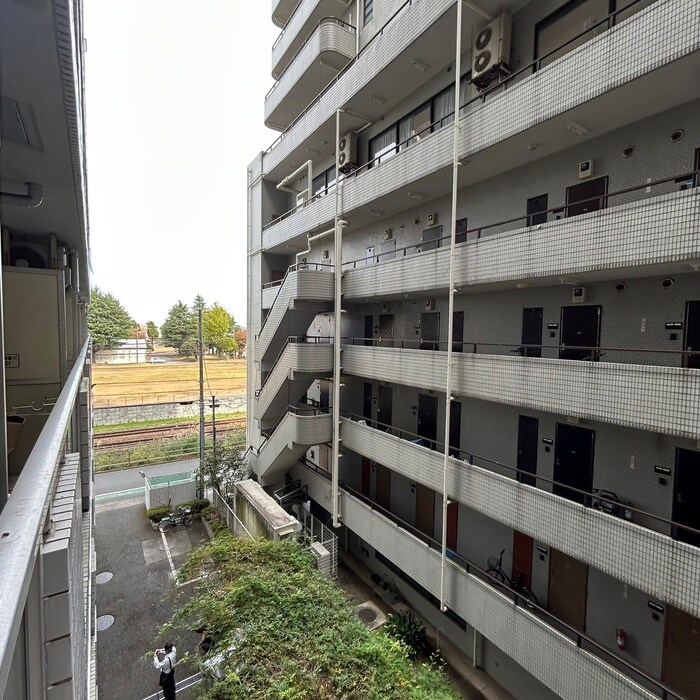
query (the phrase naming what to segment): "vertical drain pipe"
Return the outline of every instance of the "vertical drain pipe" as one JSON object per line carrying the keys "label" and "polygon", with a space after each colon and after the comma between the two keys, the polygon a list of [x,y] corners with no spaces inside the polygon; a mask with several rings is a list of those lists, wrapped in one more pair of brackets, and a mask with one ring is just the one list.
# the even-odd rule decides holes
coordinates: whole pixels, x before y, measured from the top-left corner
{"label": "vertical drain pipe", "polygon": [[331,496],[332,508],[332,524],[334,528],[340,527],[339,495],[340,401],[341,356],[342,272],[341,256],[342,252],[342,232],[345,222],[340,220],[340,202],[339,193],[340,189],[339,168],[340,118],[341,109],[336,109],[335,171],[336,177],[335,185],[334,250],[334,350],[333,373],[333,399],[332,414],[333,414]]}
{"label": "vertical drain pipe", "polygon": [[458,172],[459,164],[459,119],[461,62],[462,0],[457,1],[457,21],[455,59],[455,78],[453,166],[451,224],[449,280],[449,297],[446,382],[443,480],[442,537],[440,588],[440,608],[443,613],[448,609],[445,600],[445,575],[447,563],[447,516],[449,503],[447,490],[449,462],[449,443],[451,416],[452,390],[453,335],[455,256]]}

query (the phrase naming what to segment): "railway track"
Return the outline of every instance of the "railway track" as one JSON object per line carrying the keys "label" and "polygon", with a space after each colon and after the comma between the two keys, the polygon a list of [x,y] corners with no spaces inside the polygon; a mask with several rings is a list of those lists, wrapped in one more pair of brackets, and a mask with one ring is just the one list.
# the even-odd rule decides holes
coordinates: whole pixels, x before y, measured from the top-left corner
{"label": "railway track", "polygon": [[[197,423],[187,423],[165,426],[158,426],[146,428],[96,433],[93,439],[94,448],[121,447],[142,443],[158,441],[169,438],[181,437],[190,433],[197,436],[199,427]],[[216,430],[218,435],[245,427],[246,417],[216,420]],[[205,433],[210,436],[213,432],[213,426],[210,422],[205,424]]]}

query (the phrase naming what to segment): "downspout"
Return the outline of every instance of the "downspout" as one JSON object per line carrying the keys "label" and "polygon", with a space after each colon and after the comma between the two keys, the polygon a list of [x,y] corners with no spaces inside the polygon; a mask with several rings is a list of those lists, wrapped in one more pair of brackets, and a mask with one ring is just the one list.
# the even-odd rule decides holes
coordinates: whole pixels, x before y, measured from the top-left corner
{"label": "downspout", "polygon": [[311,243],[329,234],[334,233],[335,227],[319,233],[312,235],[307,235],[307,248],[304,250],[296,254],[296,264],[299,264],[300,260],[300,257],[305,255],[309,253],[311,249]]}
{"label": "downspout", "polygon": [[348,223],[340,219],[340,200],[339,193],[340,189],[339,154],[338,144],[340,143],[340,117],[341,109],[336,109],[336,130],[335,167],[336,175],[334,228],[335,232],[334,243],[334,283],[334,351],[333,374],[333,403],[332,407],[333,415],[332,454],[332,524],[334,528],[340,527],[339,499],[340,495],[339,491],[340,407],[341,351],[342,281],[342,237],[343,227]]}
{"label": "downspout", "polygon": [[356,0],[356,57],[360,52],[360,30],[361,8],[361,0]]}
{"label": "downspout", "polygon": [[289,192],[296,195],[302,194],[304,191],[295,190],[289,187],[289,183],[305,169],[307,172],[307,190],[309,194],[311,193],[313,176],[312,165],[312,160],[307,160],[307,161],[290,174],[284,178],[276,187],[277,190]]}
{"label": "downspout", "polygon": [[447,488],[448,482],[450,425],[451,421],[452,387],[453,337],[455,258],[457,203],[458,171],[459,165],[459,118],[460,96],[461,57],[462,0],[457,1],[457,21],[455,59],[455,88],[453,140],[453,169],[449,281],[448,333],[447,344],[447,370],[446,374],[444,452],[443,477],[442,542],[440,588],[440,608],[443,613],[448,609],[445,600],[445,575],[447,563],[447,518],[449,502]]}

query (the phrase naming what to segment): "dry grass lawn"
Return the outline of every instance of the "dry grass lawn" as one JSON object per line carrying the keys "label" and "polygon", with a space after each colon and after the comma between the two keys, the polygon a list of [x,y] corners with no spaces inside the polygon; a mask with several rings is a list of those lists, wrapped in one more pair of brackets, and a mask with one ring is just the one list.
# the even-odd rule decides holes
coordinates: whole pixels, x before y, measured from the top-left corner
{"label": "dry grass lawn", "polygon": [[[199,379],[198,364],[195,360],[171,362],[164,364],[142,364],[116,365],[94,364],[92,372],[94,406],[102,406],[163,402],[196,399],[199,397]],[[205,395],[228,395],[246,393],[246,360],[229,360],[212,357],[205,360]]]}

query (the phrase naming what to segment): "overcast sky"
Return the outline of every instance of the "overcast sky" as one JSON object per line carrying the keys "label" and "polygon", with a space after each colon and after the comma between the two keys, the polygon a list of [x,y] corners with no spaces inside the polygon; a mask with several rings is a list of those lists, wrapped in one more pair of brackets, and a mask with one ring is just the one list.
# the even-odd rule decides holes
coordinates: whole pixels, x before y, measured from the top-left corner
{"label": "overcast sky", "polygon": [[136,321],[162,323],[169,307],[179,299],[189,304],[198,292],[210,303],[220,302],[243,324],[246,316],[246,169],[257,153],[270,145],[277,135],[263,126],[263,99],[273,82],[270,72],[271,46],[279,32],[270,19],[270,0],[230,0],[85,0],[87,123],[89,195],[93,285],[116,295]]}

